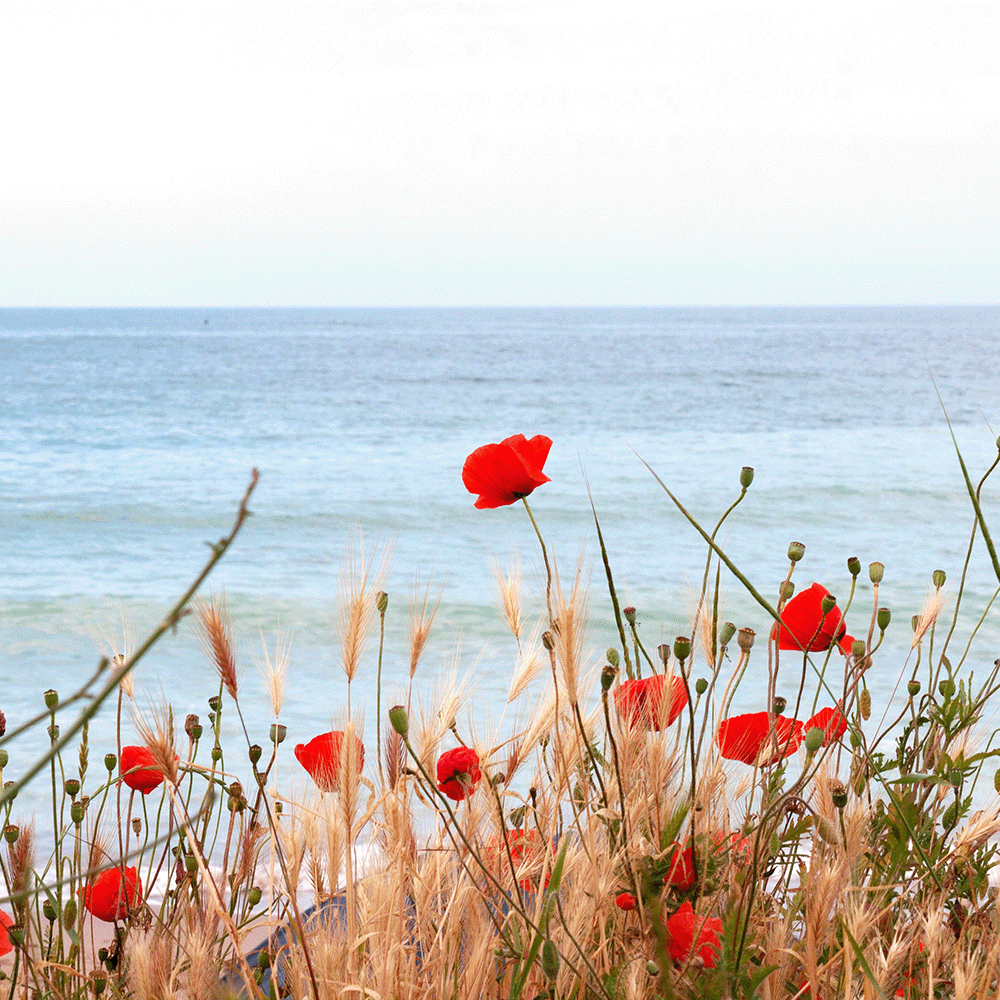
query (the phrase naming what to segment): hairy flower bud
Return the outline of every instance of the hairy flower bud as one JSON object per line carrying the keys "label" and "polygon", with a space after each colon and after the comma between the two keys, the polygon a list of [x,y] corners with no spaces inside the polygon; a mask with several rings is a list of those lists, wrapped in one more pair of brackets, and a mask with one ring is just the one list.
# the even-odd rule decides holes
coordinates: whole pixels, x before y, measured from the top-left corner
{"label": "hairy flower bud", "polygon": [[816,726],[809,729],[805,736],[805,746],[808,754],[815,754],[823,745],[825,735],[825,730],[821,727]]}
{"label": "hairy flower bud", "polygon": [[617,668],[620,664],[620,657],[617,650],[613,647],[609,647],[606,653],[606,659],[611,666]]}
{"label": "hairy flower bud", "polygon": [[387,609],[388,603],[388,594],[383,591],[379,591],[376,595],[376,607],[380,615],[384,615]]}
{"label": "hairy flower bud", "polygon": [[946,574],[944,570],[936,569],[938,570],[933,571],[932,578],[932,582],[936,589],[943,587],[946,581]]}
{"label": "hairy flower bud", "polygon": [[877,613],[877,623],[880,630],[884,632],[890,623],[891,619],[891,610],[887,607],[880,607]]}
{"label": "hairy flower bud", "polygon": [[560,965],[560,957],[555,944],[551,939],[546,939],[542,948],[541,967],[544,975],[550,980],[555,980],[558,974]]}
{"label": "hairy flower bud", "polygon": [[855,639],[851,645],[851,654],[857,662],[865,656],[867,648],[865,641],[860,639]]}
{"label": "hairy flower bud", "polygon": [[873,584],[878,584],[882,582],[884,571],[884,564],[880,562],[872,562],[869,566],[869,575],[870,579]]}
{"label": "hairy flower bud", "polygon": [[185,720],[184,727],[185,734],[191,739],[195,739],[200,738],[200,730],[196,737],[194,734],[195,727],[201,730],[199,715],[191,713],[187,715]]}
{"label": "hairy flower bud", "polygon": [[706,678],[701,677],[696,680],[695,685],[696,694],[700,696],[704,694],[708,687],[708,682]]}
{"label": "hairy flower bud", "polygon": [[786,601],[790,600],[794,594],[795,590],[795,586],[794,582],[790,580],[782,581],[779,591],[779,596],[781,600]]}
{"label": "hairy flower bud", "polygon": [[391,707],[388,714],[391,726],[396,733],[405,739],[408,734],[408,715],[404,706],[400,705]]}
{"label": "hairy flower bud", "polygon": [[836,825],[824,816],[816,816],[816,829],[821,839],[835,847],[841,843],[841,835]]}
{"label": "hairy flower bud", "polygon": [[725,622],[720,630],[719,639],[721,646],[725,647],[729,645],[737,631],[735,625],[731,622]]}
{"label": "hairy flower bud", "polygon": [[0,770],[7,766],[9,759],[9,755],[7,750],[3,748],[0,748]]}
{"label": "hairy flower bud", "polygon": [[68,929],[72,928],[75,922],[78,910],[76,900],[71,898],[67,902],[63,910],[63,926]]}
{"label": "hairy flower bud", "polygon": [[956,689],[956,685],[953,679],[945,678],[939,682],[938,689],[943,698],[950,699],[955,695]]}
{"label": "hairy flower bud", "polygon": [[552,631],[547,630],[542,634],[541,639],[543,647],[550,652],[554,650],[555,644],[555,639]]}
{"label": "hairy flower bud", "polygon": [[739,479],[741,487],[745,490],[751,485],[754,477],[754,467],[742,467]]}
{"label": "hairy flower bud", "polygon": [[856,577],[859,575],[861,568],[860,560],[856,556],[852,556],[847,561],[847,566],[852,577]]}
{"label": "hairy flower bud", "polygon": [[257,886],[252,886],[247,895],[248,902],[252,908],[260,903],[262,896],[262,890]]}

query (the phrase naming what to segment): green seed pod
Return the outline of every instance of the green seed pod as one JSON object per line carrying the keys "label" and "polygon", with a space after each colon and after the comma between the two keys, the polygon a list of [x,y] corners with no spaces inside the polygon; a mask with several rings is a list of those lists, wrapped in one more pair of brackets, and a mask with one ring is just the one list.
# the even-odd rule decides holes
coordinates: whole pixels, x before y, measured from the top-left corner
{"label": "green seed pod", "polygon": [[877,613],[877,623],[880,630],[884,632],[890,623],[891,619],[891,610],[887,607],[880,607]]}
{"label": "green seed pod", "polygon": [[754,477],[754,467],[743,467],[741,470],[739,479],[741,487],[745,490],[751,485]]}
{"label": "green seed pod", "polygon": [[721,628],[719,637],[720,645],[724,647],[728,646],[736,633],[736,626],[731,622],[725,622]]}
{"label": "green seed pod", "polygon": [[248,747],[248,757],[251,763],[254,764],[258,763],[262,755],[262,746],[255,744]]}
{"label": "green seed pod", "polygon": [[77,915],[77,905],[76,900],[71,898],[66,902],[63,912],[63,926],[67,929],[73,928]]}
{"label": "green seed pod", "polygon": [[922,616],[918,614],[911,616],[911,627],[913,632],[916,633],[921,624],[922,620]]}
{"label": "green seed pod", "polygon": [[10,943],[17,947],[22,947],[25,940],[25,930],[23,925],[17,924],[7,927],[7,936]]}
{"label": "green seed pod", "polygon": [[870,718],[871,712],[871,694],[869,689],[863,687],[859,699],[859,705],[862,717],[866,721]]}
{"label": "green seed pod", "polygon": [[213,762],[218,762],[222,759],[223,754],[221,746],[216,745],[212,747],[211,754],[211,758]]}
{"label": "green seed pod", "polygon": [[543,973],[549,980],[555,980],[558,974],[560,963],[560,957],[557,949],[554,943],[551,939],[546,939],[543,945],[542,950],[541,965]]}
{"label": "green seed pod", "polygon": [[256,886],[252,886],[247,895],[248,902],[251,907],[258,905],[260,903],[262,896],[262,890]]}
{"label": "green seed pod", "polygon": [[790,580],[783,581],[779,589],[779,598],[784,601],[790,600],[794,594],[795,590],[795,586],[794,582]]}
{"label": "green seed pod", "polygon": [[860,561],[856,556],[852,556],[847,561],[847,567],[852,577],[857,577],[861,570],[861,565]]}
{"label": "green seed pod", "polygon": [[816,829],[821,839],[831,845],[836,846],[841,843],[841,835],[839,830],[836,825],[824,816],[816,816]]}
{"label": "green seed pod", "polygon": [[666,667],[669,662],[671,649],[668,644],[663,643],[657,646],[657,653],[664,667]]}
{"label": "green seed pod", "polygon": [[71,804],[71,818],[75,825],[81,824],[85,815],[85,808],[82,802],[76,801]]}
{"label": "green seed pod", "polygon": [[872,562],[869,566],[869,575],[870,579],[873,584],[880,584],[882,581],[884,573],[884,565],[880,562]]}
{"label": "green seed pod", "polygon": [[839,779],[831,782],[830,788],[832,801],[834,806],[839,809],[843,809],[847,805],[848,794],[845,786]]}
{"label": "green seed pod", "polygon": [[64,792],[74,798],[80,792],[80,783],[78,779],[72,778],[64,780]]}
{"label": "green seed pod", "polygon": [[388,594],[383,591],[379,591],[376,596],[376,607],[380,615],[384,615],[387,609],[388,603]]}
{"label": "green seed pod", "polygon": [[856,732],[852,730],[849,735],[850,735],[850,743],[853,749],[858,749],[861,745],[861,741],[860,737]]}
{"label": "green seed pod", "polygon": [[701,677],[696,680],[695,685],[696,694],[700,696],[704,694],[708,687],[708,679]]}
{"label": "green seed pod", "polygon": [[787,706],[787,699],[782,696],[775,696],[772,702],[771,710],[774,715],[781,715]]}
{"label": "green seed pod", "polygon": [[109,774],[112,773],[117,765],[117,756],[112,753],[105,754],[104,762]]}
{"label": "green seed pod", "polygon": [[825,730],[821,727],[811,727],[805,735],[805,746],[808,753],[813,754],[817,752],[823,745],[825,734]]}
{"label": "green seed pod", "polygon": [[17,783],[12,780],[4,782],[3,787],[3,792],[7,797],[7,801],[13,801],[16,797],[16,791],[15,791]]}
{"label": "green seed pod", "polygon": [[287,726],[280,724],[271,724],[269,731],[269,739],[272,744],[279,745],[283,742],[287,734]]}
{"label": "green seed pod", "polygon": [[271,961],[269,953],[265,950],[261,950],[257,956],[257,967],[263,969],[268,969],[271,965]]}
{"label": "green seed pod", "polygon": [[933,572],[932,577],[933,584],[937,590],[943,587],[946,581],[946,574],[944,570],[937,569]]}
{"label": "green seed pod", "polygon": [[612,686],[618,674],[617,668],[609,664],[602,669],[601,676],[601,687],[603,692],[608,692]]}
{"label": "green seed pod", "polygon": [[408,734],[408,715],[404,706],[400,705],[391,707],[388,714],[391,726],[396,733],[405,739]]}
{"label": "green seed pod", "polygon": [[677,636],[673,645],[673,651],[676,658],[682,662],[686,660],[690,656],[691,648],[691,639],[685,636]]}
{"label": "green seed pod", "polygon": [[994,786],[996,791],[1000,794],[1000,768],[995,772],[994,779]]}
{"label": "green seed pod", "polygon": [[103,993],[106,987],[106,979],[98,977],[92,981],[92,988],[96,996],[98,996]]}
{"label": "green seed pod", "polygon": [[199,715],[192,713],[186,716],[184,726],[184,730],[189,739],[196,739],[200,738],[200,732],[196,736],[194,731],[196,727],[201,730]]}
{"label": "green seed pod", "polygon": [[194,855],[185,855],[184,863],[186,871],[190,874],[194,874],[198,869],[197,860]]}
{"label": "green seed pod", "polygon": [[907,690],[910,697],[915,697],[920,693],[921,687],[921,682],[914,679],[907,682]]}
{"label": "green seed pod", "polygon": [[622,612],[628,624],[633,625],[636,623],[637,609],[631,605],[622,609]]}
{"label": "green seed pod", "polygon": [[836,605],[836,597],[831,594],[826,594],[822,597],[820,605],[821,613],[825,618],[830,612],[832,612]]}
{"label": "green seed pod", "polygon": [[805,551],[805,545],[799,542],[791,542],[788,548],[787,556],[790,561],[797,562],[803,558]]}
{"label": "green seed pod", "polygon": [[142,827],[142,819],[139,817],[134,817],[132,820],[132,827],[135,834],[138,835],[140,834]]}
{"label": "green seed pod", "polygon": [[218,712],[221,710],[222,700],[219,695],[214,695],[208,699],[209,708],[214,712]]}
{"label": "green seed pod", "polygon": [[59,702],[59,696],[57,691],[53,689],[46,690],[43,694],[45,706],[50,710],[55,709]]}
{"label": "green seed pod", "polygon": [[611,666],[617,668],[620,664],[620,659],[618,651],[613,647],[609,647],[606,653],[606,659]]}
{"label": "green seed pod", "polygon": [[851,654],[856,661],[860,660],[866,655],[867,647],[865,641],[860,639],[856,639],[852,642],[851,649]]}
{"label": "green seed pod", "polygon": [[749,652],[754,643],[755,635],[755,631],[747,627],[743,627],[738,630],[737,637],[737,641],[740,649],[745,652]]}
{"label": "green seed pod", "polygon": [[48,922],[52,923],[56,920],[57,912],[50,900],[46,899],[43,904],[42,909],[43,915]]}
{"label": "green seed pod", "polygon": [[646,963],[645,968],[648,975],[652,977],[659,975],[659,968],[656,963],[649,959]]}
{"label": "green seed pod", "polygon": [[940,681],[938,687],[939,691],[943,698],[948,699],[952,698],[955,695],[956,687],[954,680],[947,678]]}
{"label": "green seed pod", "polygon": [[9,755],[7,749],[0,748],[0,770],[7,766],[9,759]]}

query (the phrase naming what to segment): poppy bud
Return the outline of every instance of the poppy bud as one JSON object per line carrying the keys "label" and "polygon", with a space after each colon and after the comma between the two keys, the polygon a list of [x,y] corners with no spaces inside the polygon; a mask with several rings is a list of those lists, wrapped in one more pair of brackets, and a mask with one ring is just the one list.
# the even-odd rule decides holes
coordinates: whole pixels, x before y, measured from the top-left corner
{"label": "poppy bud", "polygon": [[57,691],[53,689],[46,690],[43,696],[46,707],[50,710],[55,709],[59,702],[59,697]]}
{"label": "poppy bud", "polygon": [[389,719],[393,729],[397,734],[405,739],[408,734],[408,715],[404,706],[400,705],[396,705],[389,710]]}
{"label": "poppy bud", "polygon": [[939,569],[932,572],[932,582],[936,589],[940,589],[946,583],[946,574],[944,570]]}
{"label": "poppy bud", "polygon": [[4,838],[8,844],[12,844],[16,842],[19,836],[20,831],[18,826],[11,824],[4,826],[3,833]]}
{"label": "poppy bud", "polygon": [[[201,732],[200,720],[198,714],[187,714],[184,725],[184,730],[189,739],[196,739],[200,738]],[[197,726],[199,731],[197,735],[193,732]]]}
{"label": "poppy bud", "polygon": [[664,643],[657,646],[657,652],[664,667],[666,667],[669,661],[670,655],[670,649],[669,645]]}
{"label": "poppy bud", "polygon": [[882,582],[884,571],[884,565],[880,562],[872,562],[869,566],[869,575],[870,579],[873,584],[878,584]]}
{"label": "poppy bud", "polygon": [[198,869],[197,860],[193,854],[187,854],[184,859],[185,870],[190,874],[194,874]]}
{"label": "poppy bud", "polygon": [[825,730],[821,727],[811,727],[806,734],[805,739],[805,746],[808,754],[815,754],[823,745],[825,734]]}
{"label": "poppy bud", "polygon": [[656,963],[651,960],[647,960],[645,967],[647,974],[652,977],[659,975],[659,968]]}
{"label": "poppy bud", "polygon": [[957,808],[957,804],[953,802],[945,811],[942,816],[942,824],[946,829],[950,829],[957,821],[958,815]]}
{"label": "poppy bud", "polygon": [[883,631],[887,628],[891,620],[891,610],[887,607],[880,607],[877,613],[877,623],[880,630]]}
{"label": "poppy bud", "polygon": [[77,905],[76,900],[71,898],[67,902],[63,911],[63,918],[62,922],[64,927],[68,929],[72,928],[75,922],[77,914]]}
{"label": "poppy bud", "polygon": [[852,730],[849,736],[852,748],[856,749],[861,746],[861,740],[859,736],[856,732]]}
{"label": "poppy bud", "polygon": [[258,763],[262,755],[262,746],[255,744],[249,747],[248,752],[248,756],[251,763],[254,764]]}
{"label": "poppy bud", "polygon": [[799,561],[803,558],[805,550],[804,544],[797,542],[791,542],[788,547],[787,556],[790,561],[794,563]]}
{"label": "poppy bud", "polygon": [[602,670],[601,675],[601,687],[603,692],[609,691],[618,673],[616,667],[607,664]]}
{"label": "poppy bud", "polygon": [[938,689],[943,698],[948,699],[952,698],[955,694],[956,686],[954,680],[947,678],[939,682]]}
{"label": "poppy bud", "polygon": [[208,701],[209,708],[214,712],[220,711],[222,703],[221,697],[217,695],[213,695]]}
{"label": "poppy bud", "polygon": [[674,642],[673,651],[678,660],[683,662],[690,656],[691,648],[691,642],[690,638],[683,636],[677,636]]}
{"label": "poppy bud", "polygon": [[550,652],[554,650],[555,643],[555,639],[552,631],[547,630],[541,636],[543,647]]}
{"label": "poppy bud", "polygon": [[134,817],[132,821],[132,827],[135,834],[138,835],[141,831],[142,825],[142,821],[140,817]]}
{"label": "poppy bud", "polygon": [[822,596],[820,604],[821,613],[824,618],[833,610],[836,605],[836,598],[831,594],[827,593]]}
{"label": "poppy bud", "polygon": [[242,812],[245,805],[242,786],[239,781],[233,781],[228,789],[229,799],[227,804],[230,811]]}
{"label": "poppy bud", "polygon": [[7,750],[0,748],[0,770],[7,766],[9,759],[9,755]]}
{"label": "poppy bud", "polygon": [[542,950],[541,967],[544,974],[548,979],[553,980],[557,977],[559,971],[560,961],[560,957],[557,949],[554,943],[551,939],[545,939]]}
{"label": "poppy bud", "polygon": [[45,919],[51,923],[55,921],[57,913],[50,900],[46,899],[43,904],[42,911]]}
{"label": "poppy bud", "polygon": [[848,794],[845,786],[841,781],[837,780],[832,782],[830,788],[832,801],[834,806],[839,809],[843,809],[847,805]]}
{"label": "poppy bud", "polygon": [[617,650],[613,647],[609,647],[606,653],[606,657],[609,664],[613,667],[617,668],[620,663],[620,658]]}
{"label": "poppy bud", "polygon": [[269,739],[272,744],[279,745],[283,742],[287,734],[287,726],[280,724],[271,724],[269,731]]}
{"label": "poppy bud", "polygon": [[816,828],[821,839],[834,846],[841,844],[841,835],[835,824],[823,816],[816,816]]}
{"label": "poppy bud", "polygon": [[211,753],[211,757],[212,761],[218,763],[221,759],[223,754],[221,746],[216,745],[212,747]]}
{"label": "poppy bud", "polygon": [[743,467],[740,473],[739,481],[742,488],[747,489],[752,483],[754,476],[754,467]]}
{"label": "poppy bud", "polygon": [[72,778],[64,780],[64,792],[74,798],[79,792],[80,788],[80,784],[79,780]]}
{"label": "poppy bud", "polygon": [[720,631],[719,637],[720,645],[724,647],[728,646],[737,631],[735,625],[731,622],[725,622]]}
{"label": "poppy bud", "polygon": [[71,808],[71,818],[75,825],[79,825],[83,821],[85,814],[85,807],[82,802],[77,801],[72,803]]}
{"label": "poppy bud", "polygon": [[856,556],[852,556],[847,561],[847,566],[852,577],[856,577],[860,574],[861,566],[860,560]]}
{"label": "poppy bud", "polygon": [[261,950],[257,956],[257,966],[261,969],[267,969],[271,967],[271,961],[269,953],[265,950]]}
{"label": "poppy bud", "polygon": [[626,620],[630,625],[634,625],[636,622],[636,616],[637,612],[635,607],[629,606],[623,609],[623,614]]}
{"label": "poppy bud", "polygon": [[866,644],[864,640],[857,639],[852,642],[851,649],[851,653],[855,660],[859,660],[866,655]]}
{"label": "poppy bud", "polygon": [[103,993],[106,987],[106,979],[98,977],[92,981],[92,987],[96,997]]}
{"label": "poppy bud", "polygon": [[861,714],[864,720],[868,720],[870,718],[871,710],[871,694],[869,689],[865,688],[860,692],[859,703]]}
{"label": "poppy bud", "polygon": [[782,582],[779,593],[780,600],[789,601],[795,592],[795,584],[790,579]]}
{"label": "poppy bud", "polygon": [[702,677],[697,679],[695,685],[696,694],[700,696],[705,693],[708,687],[708,680]]}
{"label": "poppy bud", "polygon": [[1000,768],[995,772],[994,781],[994,786],[996,791],[1000,794]]}
{"label": "poppy bud", "polygon": [[117,765],[117,759],[116,755],[112,753],[105,754],[104,762],[107,770],[110,773],[114,771]]}
{"label": "poppy bud", "polygon": [[744,627],[739,629],[737,635],[738,644],[740,649],[745,652],[749,652],[753,645],[755,636],[754,630]]}
{"label": "poppy bud", "polygon": [[922,619],[921,615],[918,614],[911,616],[911,627],[914,633],[920,627]]}
{"label": "poppy bud", "polygon": [[388,605],[388,594],[383,591],[379,591],[376,595],[376,607],[380,615],[384,615]]}
{"label": "poppy bud", "polygon": [[916,697],[919,693],[921,689],[921,682],[915,679],[911,679],[907,684],[907,690],[910,697]]}
{"label": "poppy bud", "polygon": [[247,895],[248,902],[250,906],[256,906],[260,901],[262,897],[262,890],[256,886],[252,886]]}
{"label": "poppy bud", "polygon": [[775,715],[781,715],[787,705],[787,698],[780,696],[776,696],[772,702],[772,713]]}

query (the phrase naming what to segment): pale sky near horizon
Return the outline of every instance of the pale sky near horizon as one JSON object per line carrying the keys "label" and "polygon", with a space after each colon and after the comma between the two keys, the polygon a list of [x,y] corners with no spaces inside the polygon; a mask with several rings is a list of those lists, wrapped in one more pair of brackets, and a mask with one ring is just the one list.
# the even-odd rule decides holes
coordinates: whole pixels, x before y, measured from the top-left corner
{"label": "pale sky near horizon", "polygon": [[627,3],[29,3],[13,0],[0,11],[0,86],[3,92],[0,168],[0,306],[662,304],[997,303],[1000,294],[1000,5],[935,3],[634,5]]}

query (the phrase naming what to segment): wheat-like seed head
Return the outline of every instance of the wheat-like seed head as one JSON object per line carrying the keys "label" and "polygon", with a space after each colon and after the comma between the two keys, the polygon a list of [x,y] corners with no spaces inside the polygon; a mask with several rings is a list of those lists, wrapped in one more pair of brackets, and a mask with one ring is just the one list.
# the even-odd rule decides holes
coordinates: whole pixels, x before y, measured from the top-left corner
{"label": "wheat-like seed head", "polygon": [[196,605],[196,612],[199,636],[204,651],[207,657],[214,665],[230,697],[237,700],[238,684],[235,651],[231,633],[231,624],[224,591],[220,596],[198,601]]}
{"label": "wheat-like seed head", "polygon": [[275,643],[275,653],[273,662],[269,654],[266,641],[261,630],[261,638],[263,654],[263,664],[260,669],[271,704],[272,711],[275,719],[279,718],[283,702],[288,668],[290,661],[291,640],[287,637],[277,636]]}
{"label": "wheat-like seed head", "polygon": [[922,604],[917,625],[911,640],[911,649],[916,647],[938,618],[945,605],[945,594],[939,589],[934,589],[928,595]]}
{"label": "wheat-like seed head", "polygon": [[524,625],[521,612],[521,575],[519,559],[515,552],[512,556],[509,570],[505,570],[496,562],[492,562],[492,569],[505,619],[509,629],[519,643],[523,633]]}
{"label": "wheat-like seed head", "polygon": [[338,632],[340,641],[342,665],[349,683],[353,680],[359,668],[378,613],[378,595],[382,590],[391,559],[390,550],[377,544],[373,553],[366,557],[363,536],[359,535],[348,539],[342,563],[338,589]]}
{"label": "wheat-like seed head", "polygon": [[418,606],[416,593],[411,601],[410,612],[410,658],[409,675],[412,680],[430,635],[434,618],[440,603],[443,591],[439,589],[435,598],[431,601],[431,581],[428,580],[421,602]]}

